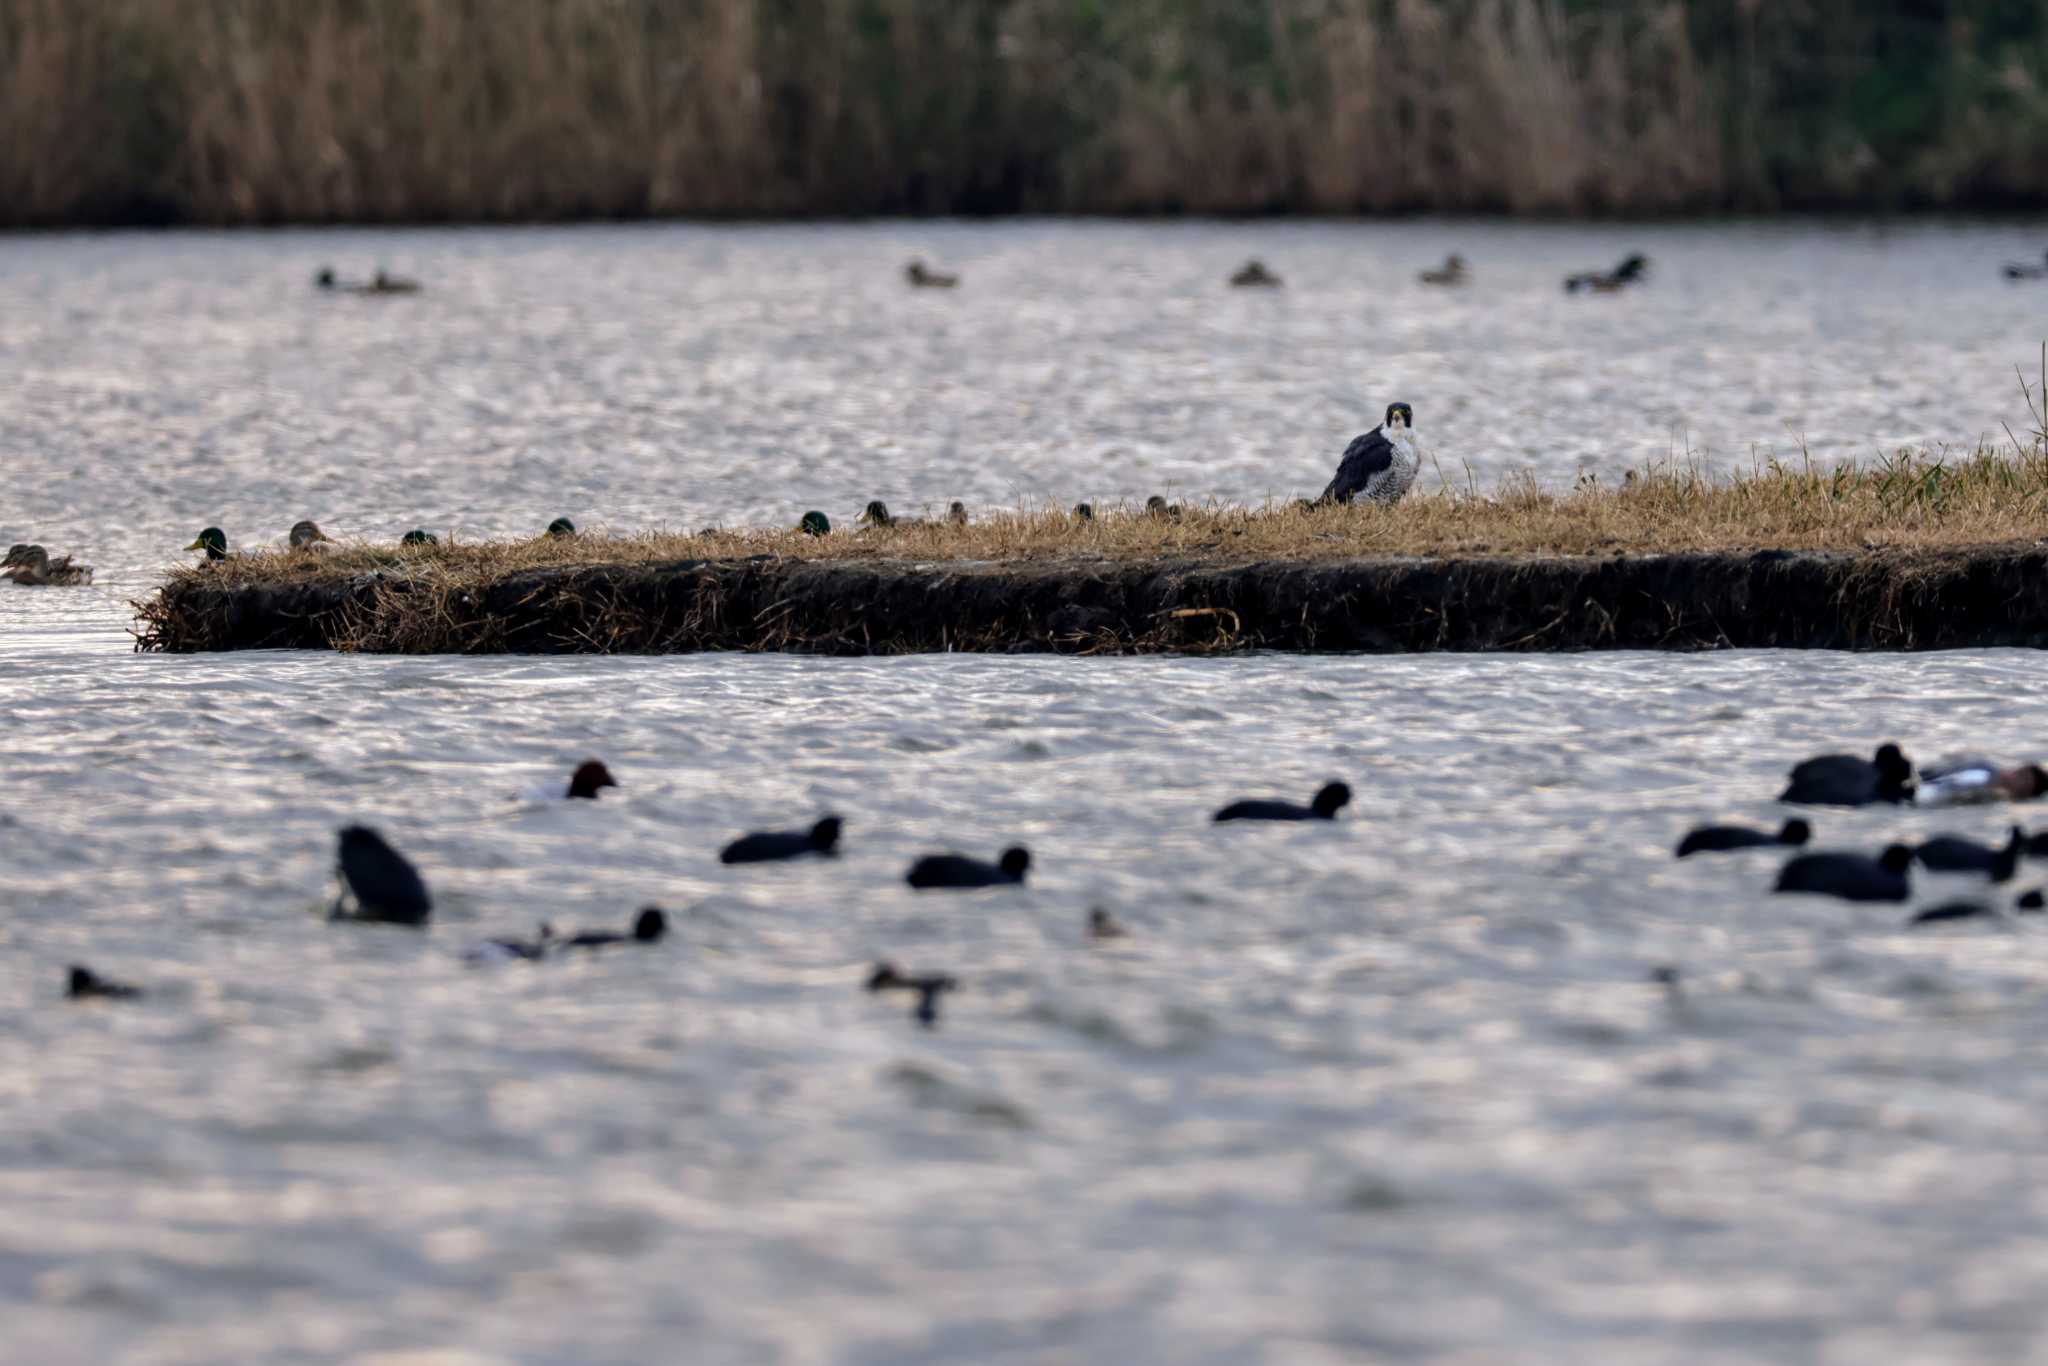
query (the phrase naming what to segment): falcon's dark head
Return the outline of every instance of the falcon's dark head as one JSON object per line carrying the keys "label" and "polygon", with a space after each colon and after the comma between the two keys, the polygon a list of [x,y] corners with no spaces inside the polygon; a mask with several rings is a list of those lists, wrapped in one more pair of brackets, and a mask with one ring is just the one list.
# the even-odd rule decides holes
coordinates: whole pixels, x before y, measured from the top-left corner
{"label": "falcon's dark head", "polygon": [[1386,413],[1384,425],[1389,428],[1394,427],[1398,419],[1400,425],[1412,429],[1414,425],[1413,407],[1403,401],[1389,404]]}

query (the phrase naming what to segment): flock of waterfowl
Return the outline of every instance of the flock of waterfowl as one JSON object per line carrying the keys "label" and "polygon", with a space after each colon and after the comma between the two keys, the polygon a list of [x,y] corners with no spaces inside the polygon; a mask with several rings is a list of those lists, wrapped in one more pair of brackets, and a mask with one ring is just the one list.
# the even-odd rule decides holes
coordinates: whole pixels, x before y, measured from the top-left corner
{"label": "flock of waterfowl", "polygon": [[[1993,886],[2011,881],[2024,858],[2048,858],[2048,833],[2029,835],[2014,824],[2004,845],[1993,847],[1958,835],[1938,835],[1914,845],[1892,843],[1876,855],[1837,850],[1806,851],[1814,833],[1808,821],[1794,817],[1774,832],[1729,825],[1706,825],[1689,832],[1678,845],[1675,856],[1771,848],[1801,849],[1779,869],[1773,892],[1825,895],[1856,902],[1904,902],[1912,897],[1911,870],[1916,864],[1930,872],[1982,875]],[[1986,759],[1972,758],[1918,770],[1896,744],[1886,743],[1868,759],[1846,754],[1824,754],[1794,766],[1779,800],[1787,804],[1838,807],[1888,805],[1933,808],[2033,800],[2048,793],[2048,771],[2035,763],[2006,768]],[[1985,899],[1950,900],[1918,911],[1908,923],[1922,924],[1998,916],[2001,910]],[[2037,888],[2017,897],[2012,909],[2024,913],[2048,909],[2048,898]]]}
{"label": "flock of waterfowl", "polygon": [[[427,881],[414,863],[371,827],[349,824],[338,831],[336,847],[337,894],[328,910],[328,920],[424,928],[432,922],[433,898]],[[515,960],[537,962],[568,954],[618,946],[650,946],[666,939],[669,915],[659,906],[645,906],[625,931],[595,930],[559,936],[548,922],[540,924],[531,938],[488,938],[464,948],[463,960],[476,965]],[[1014,845],[991,861],[949,850],[915,858],[904,874],[904,882],[915,891],[964,891],[1024,887],[1032,864],[1029,850]],[[826,815],[805,829],[748,832],[725,845],[717,857],[727,867],[839,856],[844,824],[839,815]],[[1348,785],[1331,781],[1306,806],[1269,798],[1232,802],[1214,813],[1214,823],[1332,821],[1352,797]],[[927,1026],[937,1024],[939,997],[960,985],[951,974],[907,975],[887,960],[874,964],[864,982],[869,993],[900,991],[915,995],[914,1017]],[[544,795],[567,801],[597,801],[603,791],[621,786],[604,762],[592,758],[577,766],[566,785]],[[82,964],[69,967],[67,993],[73,999],[137,999],[146,989],[107,979]],[[1103,907],[1093,907],[1085,920],[1085,934],[1093,942],[1128,938],[1130,931]]]}

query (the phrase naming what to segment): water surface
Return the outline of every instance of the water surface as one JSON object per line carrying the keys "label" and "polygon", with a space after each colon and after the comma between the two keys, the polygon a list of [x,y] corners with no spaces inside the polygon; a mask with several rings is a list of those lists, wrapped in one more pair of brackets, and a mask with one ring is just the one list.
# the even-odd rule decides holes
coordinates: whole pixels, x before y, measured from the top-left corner
{"label": "water surface", "polygon": [[[1673,863],[1668,848],[1698,818],[1783,819],[1770,800],[1791,756],[1899,737],[1917,754],[2037,755],[2047,716],[2033,653],[1089,660],[988,658],[385,659],[275,654],[169,659],[128,654],[126,605],[205,523],[251,543],[312,514],[340,535],[521,533],[560,513],[619,528],[851,514],[860,504],[1302,493],[1391,396],[1414,402],[1432,442],[1483,480],[1526,466],[1555,481],[1692,445],[1733,461],[1801,429],[1819,457],[1990,431],[2012,419],[2039,302],[1994,277],[2031,243],[2012,228],[1535,229],[1421,224],[1305,227],[967,226],[20,238],[0,242],[0,540],[32,535],[102,566],[95,589],[0,594],[0,1285],[10,1356],[42,1362],[332,1361],[438,1349],[449,1361],[986,1362],[2017,1360],[2040,1350],[2048,952],[2033,919],[1908,933],[1906,912],[1770,897],[1771,855]],[[439,901],[427,934],[324,924],[335,827],[372,821],[423,865]],[[460,950],[484,935],[623,925],[647,901],[675,914],[668,944],[573,962],[469,968]],[[1029,891],[919,897],[899,880],[916,853],[1016,842],[1039,859]],[[792,868],[724,869],[724,839],[830,810],[848,819],[846,857]],[[1207,814],[1234,796],[1307,794],[1340,775],[1359,795],[1336,826],[1214,829]],[[1817,814],[1823,844],[2002,830],[2002,812]],[[963,979],[936,1032],[858,988],[878,956]],[[434,287],[415,300],[317,299],[305,283],[320,262],[420,272]],[[1652,289],[1566,302],[1555,277],[1641,244],[1658,263]],[[594,807],[519,797],[596,753],[625,783]],[[153,990],[133,1007],[67,1006],[61,976],[75,960]],[[955,296],[906,294],[892,272],[913,249],[968,273]],[[1449,249],[1476,261],[1480,288],[1440,297],[1408,280]],[[1294,282],[1279,295],[1231,295],[1215,281],[1254,252]],[[1132,926],[1119,946],[1085,941],[1092,905]],[[1977,891],[1967,879],[1925,877],[1915,904]]]}

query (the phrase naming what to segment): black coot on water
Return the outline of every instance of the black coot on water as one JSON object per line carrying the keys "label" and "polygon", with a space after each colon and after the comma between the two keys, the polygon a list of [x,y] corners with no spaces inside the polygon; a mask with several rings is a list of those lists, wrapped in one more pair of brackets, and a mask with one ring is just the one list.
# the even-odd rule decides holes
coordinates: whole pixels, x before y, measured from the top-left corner
{"label": "black coot on water", "polygon": [[[425,925],[431,913],[431,900],[426,885],[414,866],[372,829],[352,825],[339,832],[338,869],[344,892],[334,903],[331,918],[418,926]],[[345,910],[345,903],[352,898],[355,906],[352,914]]]}
{"label": "black coot on water", "polygon": [[1869,761],[1845,754],[1828,754],[1804,761],[1791,769],[1788,786],[1778,800],[1793,804],[1853,806],[1908,801],[1912,791],[1912,765],[1896,744],[1885,743]]}
{"label": "black coot on water", "polygon": [[906,881],[914,889],[971,889],[1023,884],[1030,865],[1029,852],[1021,847],[1013,847],[1004,851],[998,862],[993,864],[959,854],[927,855],[916,861],[906,875]]}
{"label": "black coot on water", "polygon": [[843,823],[838,816],[825,816],[808,830],[750,833],[732,842],[721,851],[720,863],[733,864],[785,860],[811,855],[836,856]]}
{"label": "black coot on water", "polygon": [[1803,846],[1811,840],[1812,830],[1806,821],[1795,818],[1785,822],[1777,832],[1761,831],[1745,827],[1726,825],[1710,825],[1698,827],[1687,834],[1677,847],[1676,856],[1682,859],[1701,852],[1724,852],[1763,847]]}
{"label": "black coot on water", "polygon": [[1820,852],[1797,856],[1782,868],[1773,890],[1780,893],[1801,892],[1833,896],[1852,901],[1904,901],[1911,895],[1907,874],[1915,855],[1908,846],[1893,843],[1878,859],[1846,852]]}
{"label": "black coot on water", "polygon": [[1234,802],[1218,811],[1213,818],[1216,822],[1246,820],[1281,821],[1332,820],[1351,799],[1351,790],[1343,782],[1330,782],[1318,791],[1308,807],[1277,800],[1248,799]]}

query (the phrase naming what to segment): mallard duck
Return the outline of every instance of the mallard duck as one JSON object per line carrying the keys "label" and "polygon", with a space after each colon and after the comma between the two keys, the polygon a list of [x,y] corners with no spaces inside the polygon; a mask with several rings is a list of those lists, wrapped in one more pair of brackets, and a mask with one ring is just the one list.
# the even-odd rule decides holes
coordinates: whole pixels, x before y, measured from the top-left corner
{"label": "mallard duck", "polygon": [[227,539],[224,532],[218,527],[206,527],[191,544],[184,548],[187,551],[203,551],[208,561],[225,560],[229,555]]}
{"label": "mallard duck", "polygon": [[921,259],[914,259],[905,267],[905,275],[908,282],[913,288],[927,288],[950,289],[958,285],[959,279],[958,275],[942,274],[929,270]]}
{"label": "mallard duck", "polygon": [[1229,278],[1232,287],[1279,287],[1282,283],[1281,279],[1267,268],[1262,261],[1255,258],[1250,260]]}
{"label": "mallard duck", "polygon": [[827,516],[821,511],[812,510],[803,514],[797,528],[803,534],[818,537],[829,535],[831,531],[831,525]]}
{"label": "mallard duck", "polygon": [[21,562],[22,558],[29,547],[27,543],[15,543],[7,551],[4,559],[0,559],[0,569],[11,567]]}
{"label": "mallard duck", "polygon": [[32,544],[25,547],[18,559],[4,571],[19,586],[79,586],[90,584],[93,573],[92,566],[75,564],[69,555],[52,560],[43,546]]}
{"label": "mallard duck", "polygon": [[435,546],[439,544],[438,536],[423,529],[414,529],[404,534],[401,541],[402,546]]}
{"label": "mallard duck", "polygon": [[963,502],[954,500],[949,507],[947,519],[950,524],[958,526],[964,526],[969,524],[970,520],[968,512]]}
{"label": "mallard duck", "polygon": [[551,522],[546,529],[545,535],[550,538],[571,538],[577,536],[577,530],[573,522],[568,517],[558,517]]}
{"label": "mallard duck", "polygon": [[1567,277],[1564,287],[1569,294],[1585,289],[1597,293],[1612,293],[1640,280],[1648,264],[1647,258],[1639,254],[1630,254],[1610,273],[1584,272]]}
{"label": "mallard duck", "polygon": [[1146,515],[1155,520],[1162,520],[1177,523],[1181,520],[1183,510],[1179,504],[1169,504],[1163,496],[1155,494],[1148,498],[1146,505]]}
{"label": "mallard duck", "polygon": [[889,511],[885,503],[879,500],[874,500],[869,502],[856,519],[856,525],[884,528],[894,527],[899,524]]}
{"label": "mallard duck", "polygon": [[1084,502],[1076,504],[1072,510],[1072,515],[1077,521],[1088,522],[1094,520],[1094,511],[1091,504]]}
{"label": "mallard duck", "polygon": [[1460,255],[1450,254],[1439,269],[1421,271],[1419,278],[1423,284],[1438,286],[1459,286],[1464,284],[1468,278],[1466,264]]}
{"label": "mallard duck", "polygon": [[288,535],[288,543],[291,550],[314,550],[325,553],[337,548],[337,544],[322,531],[314,521],[307,519],[294,524]]}
{"label": "mallard duck", "polygon": [[407,294],[419,292],[421,287],[417,281],[401,277],[392,276],[379,268],[365,292],[376,294]]}
{"label": "mallard duck", "polygon": [[1120,939],[1128,937],[1129,932],[1108,910],[1096,906],[1089,911],[1087,923],[1089,937],[1096,940]]}

